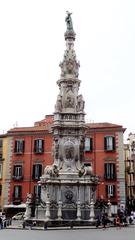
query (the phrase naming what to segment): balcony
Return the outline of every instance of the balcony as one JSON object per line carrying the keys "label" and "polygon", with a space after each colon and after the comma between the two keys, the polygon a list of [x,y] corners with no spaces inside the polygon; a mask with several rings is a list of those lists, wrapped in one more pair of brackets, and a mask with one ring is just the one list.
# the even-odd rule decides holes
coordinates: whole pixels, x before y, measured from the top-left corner
{"label": "balcony", "polygon": [[104,174],[104,179],[107,180],[111,180],[116,181],[116,175],[115,174],[109,175],[111,174]]}
{"label": "balcony", "polygon": [[34,153],[37,154],[43,154],[44,153],[44,149],[42,148],[36,148],[35,150],[34,148]]}
{"label": "balcony", "polygon": [[17,199],[17,197],[13,197],[12,200],[14,205],[18,205],[22,203],[22,197],[18,197]]}
{"label": "balcony", "polygon": [[24,154],[24,151],[15,151],[14,154],[16,155],[20,155]]}
{"label": "balcony", "polygon": [[14,176],[11,178],[15,181],[22,181],[23,180],[23,176]]}

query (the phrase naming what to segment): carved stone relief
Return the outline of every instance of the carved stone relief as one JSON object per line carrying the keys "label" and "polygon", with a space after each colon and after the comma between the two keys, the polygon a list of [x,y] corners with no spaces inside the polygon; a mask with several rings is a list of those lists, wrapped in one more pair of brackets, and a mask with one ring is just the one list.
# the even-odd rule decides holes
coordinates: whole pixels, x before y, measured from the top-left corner
{"label": "carved stone relief", "polygon": [[75,106],[75,97],[73,92],[72,87],[69,87],[66,91],[64,98],[64,108],[74,108]]}
{"label": "carved stone relief", "polygon": [[76,172],[80,165],[80,151],[79,146],[80,142],[77,138],[73,137],[64,137],[60,140],[59,151],[59,157],[60,163],[59,168],[63,169],[65,171],[70,171]]}

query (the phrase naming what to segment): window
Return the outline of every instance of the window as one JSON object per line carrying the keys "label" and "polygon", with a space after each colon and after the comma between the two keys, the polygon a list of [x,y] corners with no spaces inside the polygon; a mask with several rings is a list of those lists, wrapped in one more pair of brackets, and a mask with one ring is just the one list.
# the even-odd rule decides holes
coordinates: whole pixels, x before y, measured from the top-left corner
{"label": "window", "polygon": [[106,185],[106,197],[108,198],[115,197],[115,185]]}
{"label": "window", "polygon": [[24,140],[20,139],[18,140],[16,140],[15,143],[15,147],[14,152],[17,154],[23,154],[24,152],[24,148],[25,144]]}
{"label": "window", "polygon": [[93,139],[91,138],[86,137],[85,140],[85,152],[92,151],[93,149]]}
{"label": "window", "polygon": [[106,180],[112,180],[116,179],[116,171],[115,164],[113,163],[105,163],[104,168],[104,174],[105,172],[104,176]]}
{"label": "window", "polygon": [[42,175],[42,165],[40,164],[37,164],[33,165],[33,171],[32,178],[36,180],[39,180],[41,175]]}
{"label": "window", "polygon": [[3,142],[0,138],[0,148],[2,148]]}
{"label": "window", "polygon": [[22,186],[18,185],[17,185],[15,186],[14,187],[14,194],[13,192],[14,199],[21,199],[22,195]]}
{"label": "window", "polygon": [[38,139],[34,141],[34,152],[40,154],[44,152],[44,140],[42,139]]}
{"label": "window", "polygon": [[111,136],[106,136],[104,139],[104,149],[107,151],[114,151],[115,149],[115,137]]}
{"label": "window", "polygon": [[34,196],[39,197],[40,199],[41,193],[41,186],[39,185],[35,185],[34,188]]}
{"label": "window", "polygon": [[13,174],[13,178],[16,180],[22,179],[22,165],[15,165],[14,168]]}
{"label": "window", "polygon": [[2,164],[0,164],[0,180],[2,177]]}
{"label": "window", "polygon": [[2,194],[2,185],[0,183],[0,197]]}

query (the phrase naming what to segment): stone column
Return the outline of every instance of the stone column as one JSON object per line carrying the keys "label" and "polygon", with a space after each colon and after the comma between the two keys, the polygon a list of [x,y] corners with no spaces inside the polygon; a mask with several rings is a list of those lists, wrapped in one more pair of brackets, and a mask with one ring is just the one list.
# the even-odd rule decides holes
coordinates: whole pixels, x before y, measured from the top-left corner
{"label": "stone column", "polygon": [[32,198],[31,194],[27,194],[26,207],[25,216],[24,214],[24,219],[29,219],[31,216],[31,209],[30,205],[31,201],[31,196]]}
{"label": "stone column", "polygon": [[61,184],[60,186],[61,182],[59,182],[58,191],[58,213],[57,214],[58,220],[62,220],[62,207],[61,194]]}
{"label": "stone column", "polygon": [[90,220],[88,221],[93,222],[94,222],[95,215],[94,210],[94,204],[93,199],[91,199],[90,206]]}
{"label": "stone column", "polygon": [[78,194],[77,199],[78,197],[77,204],[77,220],[81,220],[81,213],[80,200],[80,186],[78,184]]}
{"label": "stone column", "polygon": [[47,197],[46,206],[45,219],[47,221],[51,220],[50,219],[50,206],[49,193],[47,193]]}
{"label": "stone column", "polygon": [[62,220],[62,201],[59,200],[58,205],[58,220]]}
{"label": "stone column", "polygon": [[80,204],[80,200],[78,200],[77,203],[77,220],[81,220],[81,211]]}

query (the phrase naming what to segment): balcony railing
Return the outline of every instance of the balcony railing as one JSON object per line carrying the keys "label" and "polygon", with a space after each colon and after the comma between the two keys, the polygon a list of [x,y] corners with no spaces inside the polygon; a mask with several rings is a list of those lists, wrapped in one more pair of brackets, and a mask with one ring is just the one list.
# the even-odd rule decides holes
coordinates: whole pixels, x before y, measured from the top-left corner
{"label": "balcony railing", "polygon": [[13,203],[13,204],[18,205],[22,203],[22,197],[14,197],[14,195],[12,199]]}
{"label": "balcony railing", "polygon": [[14,176],[12,177],[14,181],[19,181],[23,180],[23,176]]}

